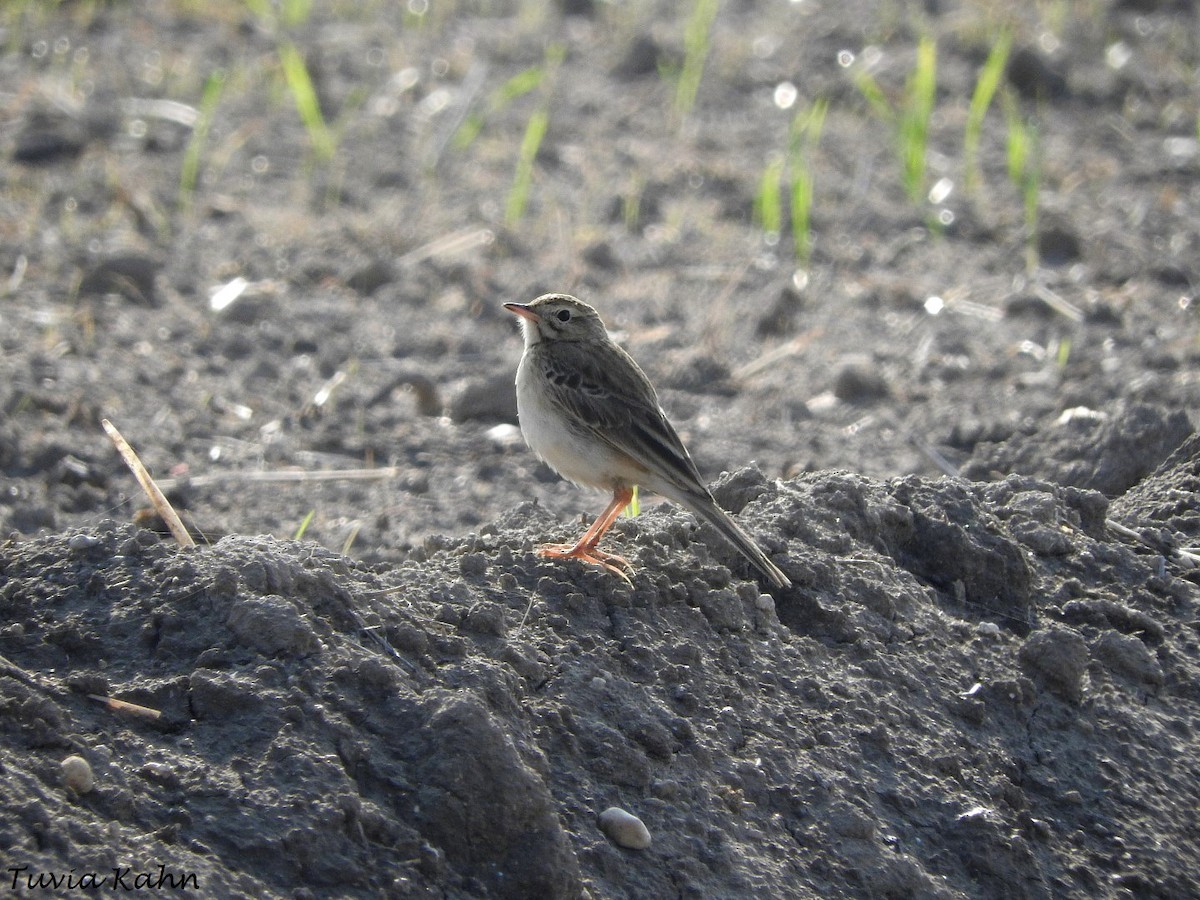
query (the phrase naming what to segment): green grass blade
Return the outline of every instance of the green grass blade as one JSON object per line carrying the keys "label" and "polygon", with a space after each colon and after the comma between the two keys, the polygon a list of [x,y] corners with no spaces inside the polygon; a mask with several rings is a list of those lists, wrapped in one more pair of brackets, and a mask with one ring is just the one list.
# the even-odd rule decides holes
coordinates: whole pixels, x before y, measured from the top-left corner
{"label": "green grass blade", "polygon": [[1063,372],[1067,368],[1072,348],[1072,342],[1070,337],[1064,337],[1059,342],[1056,354],[1056,367],[1059,372]]}
{"label": "green grass blade", "polygon": [[314,154],[319,162],[329,162],[336,150],[336,143],[321,111],[317,94],[302,56],[293,43],[283,41],[278,50],[286,82],[311,143]]}
{"label": "green grass blade", "polygon": [[505,102],[538,86],[542,92],[540,105],[531,116],[523,136],[513,181],[506,204],[505,221],[508,226],[515,225],[523,217],[531,186],[538,152],[548,129],[550,106],[554,77],[565,58],[566,46],[560,43],[554,43],[547,47],[543,66],[535,72],[529,69],[520,80],[509,80]]}
{"label": "green grass blade", "polygon": [[791,198],[793,241],[796,259],[806,266],[811,259],[812,249],[811,224],[811,211],[814,189],[814,176],[811,168],[807,165],[794,173],[791,189]]}
{"label": "green grass blade", "polygon": [[197,118],[191,137],[185,152],[181,169],[178,203],[180,210],[184,212],[190,209],[199,175],[200,158],[218,105],[225,85],[225,71],[218,69],[209,76],[203,90]]}
{"label": "green grass blade", "polygon": [[1006,125],[1006,155],[1008,178],[1014,186],[1020,188],[1025,179],[1029,153],[1029,135],[1028,130],[1020,115],[1017,105],[1010,92],[1006,91],[1001,95]]}
{"label": "green grass blade", "polygon": [[549,116],[548,109],[543,106],[535,110],[527,125],[520,150],[513,182],[507,200],[505,214],[505,222],[510,226],[515,225],[523,217],[533,176],[534,166],[537,154],[548,127]]}
{"label": "green grass blade", "polygon": [[547,74],[547,66],[539,65],[525,70],[511,77],[490,95],[485,113],[475,113],[468,115],[454,135],[453,145],[456,150],[466,149],[476,139],[482,130],[487,118],[501,111],[515,100],[536,89],[542,84]]}
{"label": "green grass blade", "polygon": [[311,509],[307,514],[298,527],[292,539],[296,541],[302,540],[304,535],[315,516],[315,509]]}
{"label": "green grass blade", "polygon": [[812,162],[828,111],[828,98],[821,98],[815,102],[809,110],[797,113],[793,121],[789,150],[791,175],[790,196],[793,242],[796,258],[805,265],[810,261],[812,252],[811,215],[815,184],[815,177]]}
{"label": "green grass blade", "polygon": [[1026,230],[1026,268],[1031,271],[1038,266],[1037,236],[1041,173],[1038,158],[1038,137],[1036,125],[1022,118],[1017,102],[1009,91],[1005,90],[1001,95],[1005,116],[1007,132],[1006,144],[1008,177],[1021,196]]}
{"label": "green grass blade", "polygon": [[1012,44],[1012,32],[1005,28],[994,44],[979,74],[969,107],[964,136],[964,162],[966,189],[970,192],[979,183],[978,153],[984,119],[1002,82]]}
{"label": "green grass blade", "polygon": [[918,46],[916,64],[906,86],[903,112],[900,124],[899,137],[904,186],[910,198],[915,202],[920,202],[924,186],[929,126],[936,97],[936,42],[927,36],[922,38]]}
{"label": "green grass blade", "polygon": [[513,76],[498,89],[492,100],[491,105],[493,111],[498,110],[515,100],[539,87],[545,78],[547,70],[545,66],[539,65],[525,70]]}
{"label": "green grass blade", "polygon": [[283,0],[282,7],[282,21],[288,27],[304,24],[308,19],[311,13],[312,0]]}
{"label": "green grass blade", "polygon": [[686,117],[694,106],[703,72],[710,51],[711,30],[719,8],[719,0],[694,0],[692,11],[686,26],[684,38],[685,52],[684,60],[676,88],[675,110],[680,119]]}
{"label": "green grass blade", "polygon": [[783,225],[783,209],[781,185],[785,159],[781,156],[771,160],[764,170],[754,202],[753,219],[766,236],[777,236],[781,233]]}
{"label": "green grass blade", "polygon": [[882,89],[874,77],[864,70],[857,70],[853,75],[853,82],[855,86],[866,101],[872,113],[881,121],[888,123],[893,123],[895,118],[895,112]]}

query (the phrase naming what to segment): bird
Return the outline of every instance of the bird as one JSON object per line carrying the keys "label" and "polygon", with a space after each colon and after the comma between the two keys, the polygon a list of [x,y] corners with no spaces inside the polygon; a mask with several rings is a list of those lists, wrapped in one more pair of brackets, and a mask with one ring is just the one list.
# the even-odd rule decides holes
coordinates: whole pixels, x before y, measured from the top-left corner
{"label": "bird", "polygon": [[547,293],[528,303],[507,302],[502,307],[520,318],[524,345],[516,376],[518,418],[525,440],[535,454],[563,477],[575,483],[612,492],[612,501],[574,544],[547,544],[538,549],[543,557],[573,559],[599,566],[627,580],[633,566],[620,556],[599,549],[598,544],[634,496],[635,486],[660,494],[709,522],[777,589],[791,586],[790,579],[715,501],[678,434],[661,407],[654,387],[634,359],[613,341],[595,308],[565,293]]}

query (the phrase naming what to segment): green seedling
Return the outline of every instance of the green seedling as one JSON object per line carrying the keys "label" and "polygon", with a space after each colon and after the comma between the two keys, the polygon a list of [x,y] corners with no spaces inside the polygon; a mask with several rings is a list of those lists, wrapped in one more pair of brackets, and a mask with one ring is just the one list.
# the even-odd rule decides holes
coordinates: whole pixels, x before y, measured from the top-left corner
{"label": "green seedling", "polygon": [[979,182],[978,154],[984,119],[1002,81],[1011,49],[1012,35],[1010,30],[1004,29],[992,47],[986,60],[980,71],[970,103],[964,135],[964,165],[966,191],[973,191]]}
{"label": "green seedling", "polygon": [[807,262],[811,256],[811,213],[814,185],[812,161],[828,109],[828,100],[822,99],[815,102],[810,109],[798,112],[791,125],[787,153],[772,159],[766,166],[755,198],[753,212],[754,220],[769,241],[777,239],[785,227],[784,194],[781,187],[786,171],[788,187],[787,198],[790,208],[794,248],[798,261]]}
{"label": "green seedling", "polygon": [[777,238],[782,231],[784,214],[781,184],[785,162],[785,158],[781,155],[772,158],[765,168],[754,203],[753,214],[754,221],[763,231],[769,240]]}
{"label": "green seedling", "polygon": [[292,43],[285,41],[279,45],[278,51],[286,83],[308,135],[314,155],[318,162],[325,163],[332,159],[336,151],[336,142],[322,113],[316,91],[301,53]]}
{"label": "green seedling", "polygon": [[549,107],[554,74],[565,56],[565,47],[557,44],[548,48],[542,74],[537,83],[542,89],[541,102],[531,115],[525,129],[518,155],[513,181],[509,191],[505,209],[505,223],[510,226],[515,225],[523,217],[532,183],[537,155],[548,129],[549,121]]}
{"label": "green seedling", "polygon": [[345,556],[349,556],[353,546],[361,529],[361,522],[355,522],[351,528],[344,541],[340,551],[341,555]]}
{"label": "green seedling", "polygon": [[634,518],[640,514],[639,489],[637,485],[634,485],[632,498],[624,511],[625,515],[630,518]]}
{"label": "green seedling", "polygon": [[676,87],[674,107],[677,116],[681,122],[693,109],[710,49],[711,31],[719,6],[719,0],[695,0],[685,29],[684,42],[685,51],[683,64]]}
{"label": "green seedling", "polygon": [[460,150],[467,148],[476,139],[483,128],[487,118],[501,111],[517,99],[538,88],[543,82],[547,74],[546,65],[539,65],[525,70],[513,76],[491,94],[484,113],[472,113],[464,121],[455,134],[453,141],[454,148]]}
{"label": "green seedling", "polygon": [[875,78],[867,70],[860,68],[856,68],[852,75],[853,82],[866,102],[872,113],[881,121],[890,126],[894,126],[896,115],[891,103]]}
{"label": "green seedling", "polygon": [[523,217],[532,181],[535,162],[538,151],[548,128],[549,118],[548,108],[540,105],[531,116],[526,128],[520,149],[513,181],[508,195],[505,212],[505,223],[510,226],[515,225]]}
{"label": "green seedling", "polygon": [[644,186],[642,178],[635,172],[633,176],[633,182],[628,190],[622,195],[621,202],[622,219],[626,228],[631,231],[636,230],[640,224],[641,214],[641,199]]}
{"label": "green seedling", "polygon": [[1026,268],[1032,272],[1038,266],[1037,236],[1040,189],[1040,166],[1038,156],[1038,135],[1036,125],[1024,119],[1011,92],[1006,90],[1001,94],[1007,129],[1006,146],[1008,177],[1021,196],[1026,234]]}
{"label": "green seedling", "polygon": [[181,212],[187,212],[191,207],[198,179],[200,159],[205,145],[214,115],[225,85],[226,77],[224,70],[216,70],[207,79],[202,94],[196,122],[193,129],[192,136],[185,151],[181,171],[178,205]]}
{"label": "green seedling", "polygon": [[932,38],[923,36],[918,46],[916,65],[906,85],[898,130],[899,152],[902,163],[904,187],[911,200],[919,203],[924,193],[924,188],[929,127],[936,96],[936,44]]}
{"label": "green seedling", "polygon": [[797,114],[793,121],[790,144],[791,206],[793,241],[797,260],[805,265],[810,261],[812,248],[811,227],[811,213],[815,180],[812,162],[828,110],[828,99],[822,98],[815,102],[809,111]]}
{"label": "green seedling", "polygon": [[299,525],[292,539],[296,541],[302,540],[308,528],[315,516],[315,509],[311,509]]}
{"label": "green seedling", "polygon": [[918,44],[916,61],[898,104],[894,106],[873,76],[861,69],[856,70],[852,76],[855,85],[875,116],[895,130],[895,146],[902,173],[902,182],[908,196],[916,203],[921,202],[924,187],[929,126],[936,97],[936,43],[933,38],[926,36]]}
{"label": "green seedling", "polygon": [[288,28],[304,24],[311,16],[312,0],[264,0],[243,0],[246,8],[264,27],[273,28],[279,23]]}
{"label": "green seedling", "polygon": [[1056,365],[1057,369],[1060,373],[1066,370],[1072,349],[1072,343],[1070,337],[1065,337],[1059,341],[1056,354]]}
{"label": "green seedling", "polygon": [[282,23],[288,27],[304,24],[310,17],[312,5],[312,0],[283,0],[280,11]]}

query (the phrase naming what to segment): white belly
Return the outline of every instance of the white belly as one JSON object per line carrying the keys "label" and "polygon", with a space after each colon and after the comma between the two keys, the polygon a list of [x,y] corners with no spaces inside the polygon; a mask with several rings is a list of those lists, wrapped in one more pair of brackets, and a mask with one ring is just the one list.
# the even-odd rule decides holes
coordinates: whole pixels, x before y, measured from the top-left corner
{"label": "white belly", "polygon": [[544,391],[534,390],[530,383],[533,374],[523,358],[517,372],[516,387],[519,422],[527,443],[537,455],[563,477],[578,484],[609,490],[638,483],[638,474],[646,474],[623,454],[618,453],[598,438],[586,438],[566,423],[563,410],[548,402]]}

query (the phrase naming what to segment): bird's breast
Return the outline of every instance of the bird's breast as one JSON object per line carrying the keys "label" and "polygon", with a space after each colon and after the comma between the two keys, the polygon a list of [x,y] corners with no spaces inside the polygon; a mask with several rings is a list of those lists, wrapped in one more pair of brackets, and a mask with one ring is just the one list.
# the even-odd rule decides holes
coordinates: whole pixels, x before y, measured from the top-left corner
{"label": "bird's breast", "polygon": [[626,455],[614,449],[584,423],[576,420],[572,412],[552,401],[550,393],[539,380],[543,377],[526,355],[518,367],[516,388],[519,423],[526,441],[537,455],[563,477],[578,484],[608,490],[639,483],[646,470]]}

